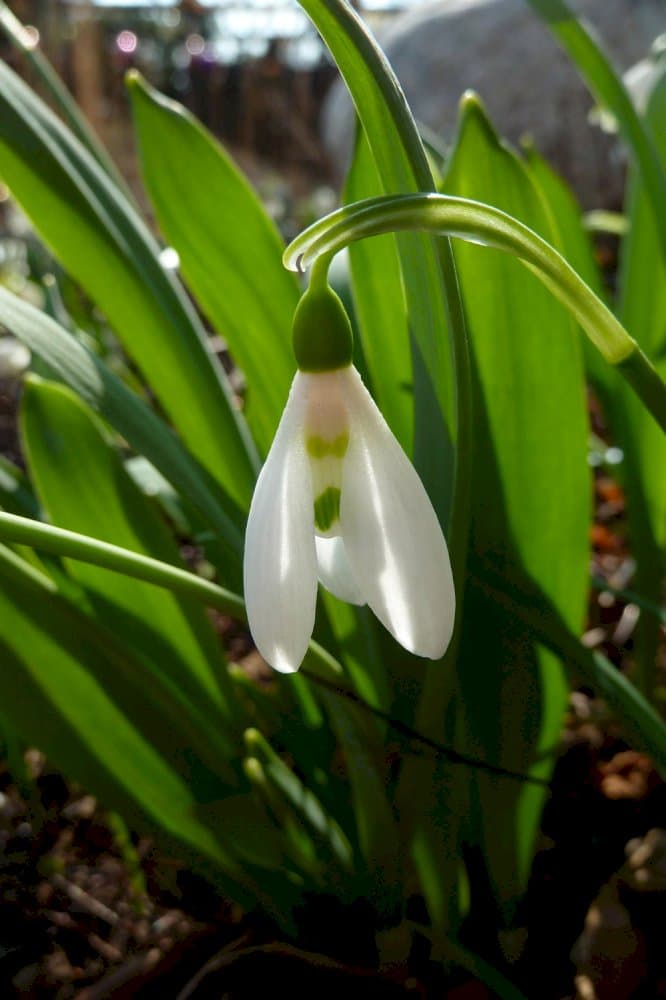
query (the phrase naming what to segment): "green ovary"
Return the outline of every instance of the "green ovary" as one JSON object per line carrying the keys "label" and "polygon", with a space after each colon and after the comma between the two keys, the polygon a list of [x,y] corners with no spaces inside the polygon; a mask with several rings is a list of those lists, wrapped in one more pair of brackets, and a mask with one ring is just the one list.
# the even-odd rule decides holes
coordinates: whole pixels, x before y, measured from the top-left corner
{"label": "green ovary", "polygon": [[339,488],[333,487],[329,487],[314,500],[314,514],[315,524],[318,530],[322,532],[329,531],[332,526],[339,518],[341,492]]}

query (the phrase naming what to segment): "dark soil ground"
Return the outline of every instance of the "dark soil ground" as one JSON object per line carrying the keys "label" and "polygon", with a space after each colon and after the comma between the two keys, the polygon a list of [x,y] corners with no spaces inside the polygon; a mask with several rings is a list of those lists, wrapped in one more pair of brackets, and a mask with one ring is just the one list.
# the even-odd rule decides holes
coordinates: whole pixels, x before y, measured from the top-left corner
{"label": "dark soil ground", "polygon": [[[155,855],[149,840],[131,838],[119,818],[104,811],[84,790],[68,785],[36,751],[29,752],[22,794],[6,770],[0,773],[0,975],[4,996],[90,1000],[105,998],[251,998],[262,994],[264,985],[275,977],[288,982],[290,996],[360,997],[445,996],[465,1000],[492,996],[481,984],[453,972],[447,983],[435,978],[424,948],[406,968],[384,973],[360,956],[352,963],[345,956],[339,917],[332,909],[326,955],[281,942],[270,926],[219,899],[172,859]],[[626,748],[602,705],[581,691],[572,696],[563,749],[544,816],[542,845],[536,859],[527,900],[527,947],[517,969],[528,998],[636,998],[640,1000],[666,995],[666,963],[661,939],[666,895],[666,836],[659,828],[666,814],[666,792],[648,759]]]}

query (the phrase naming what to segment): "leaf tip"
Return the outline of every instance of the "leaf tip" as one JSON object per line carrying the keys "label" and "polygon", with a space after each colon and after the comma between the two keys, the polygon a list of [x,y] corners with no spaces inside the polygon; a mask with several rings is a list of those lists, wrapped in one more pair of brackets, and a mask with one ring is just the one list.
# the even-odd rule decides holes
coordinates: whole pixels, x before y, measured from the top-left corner
{"label": "leaf tip", "polygon": [[500,143],[499,138],[486,109],[479,95],[474,90],[466,90],[461,97],[459,107],[459,126],[461,130],[467,125],[476,124],[485,132],[489,140],[496,144]]}

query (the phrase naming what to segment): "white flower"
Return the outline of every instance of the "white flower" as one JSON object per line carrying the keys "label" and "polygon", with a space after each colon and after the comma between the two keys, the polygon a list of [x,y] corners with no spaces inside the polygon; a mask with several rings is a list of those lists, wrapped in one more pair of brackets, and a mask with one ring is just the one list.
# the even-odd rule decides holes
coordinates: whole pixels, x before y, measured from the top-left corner
{"label": "white flower", "polygon": [[244,569],[245,596],[249,625],[257,648],[268,663],[281,672],[295,671],[303,660],[313,630],[318,578],[330,592],[349,603],[368,605],[394,637],[410,652],[436,660],[444,653],[452,635],[455,607],[453,580],[445,538],[424,487],[352,365],[328,372],[297,372],[273,445],[257,482],[247,524]]}

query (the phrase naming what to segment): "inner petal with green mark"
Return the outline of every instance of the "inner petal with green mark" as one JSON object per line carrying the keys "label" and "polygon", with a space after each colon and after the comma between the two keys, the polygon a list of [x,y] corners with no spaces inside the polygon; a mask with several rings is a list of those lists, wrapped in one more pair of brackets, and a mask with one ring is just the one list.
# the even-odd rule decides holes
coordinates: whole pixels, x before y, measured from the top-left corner
{"label": "inner petal with green mark", "polygon": [[335,487],[329,487],[314,500],[314,509],[315,525],[318,532],[323,535],[329,534],[334,525],[339,521],[340,503],[341,492],[339,488]]}
{"label": "inner petal with green mark", "polygon": [[348,414],[340,384],[340,372],[319,373],[308,376],[308,400],[305,423],[305,443],[311,469],[314,501],[314,521],[316,534],[325,537],[331,537],[340,534],[340,504],[343,464],[349,442]]}

